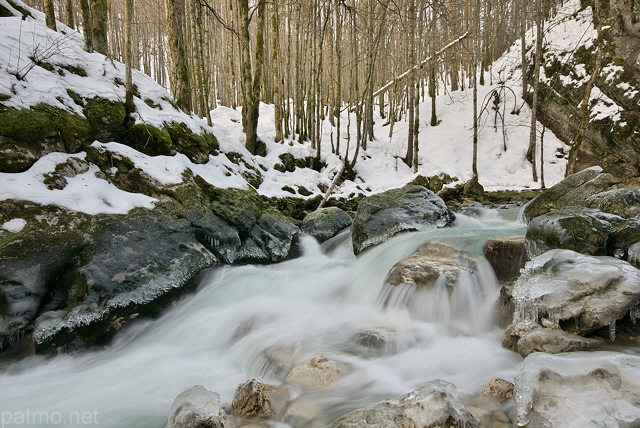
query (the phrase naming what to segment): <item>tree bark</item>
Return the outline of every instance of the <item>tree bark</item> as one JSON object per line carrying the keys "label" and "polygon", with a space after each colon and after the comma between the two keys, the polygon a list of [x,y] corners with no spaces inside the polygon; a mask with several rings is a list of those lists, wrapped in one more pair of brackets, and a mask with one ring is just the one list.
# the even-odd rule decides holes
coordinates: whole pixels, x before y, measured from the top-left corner
{"label": "tree bark", "polygon": [[108,4],[107,0],[90,0],[91,8],[91,30],[94,50],[103,54],[108,55],[108,40],[107,36],[108,22]]}
{"label": "tree bark", "polygon": [[171,87],[178,106],[188,113],[192,112],[191,83],[187,57],[185,40],[183,31],[185,15],[185,4],[184,0],[166,0],[167,16],[167,32],[171,62]]}
{"label": "tree bark", "polygon": [[93,26],[91,21],[92,17],[91,12],[91,8],[88,0],[80,0],[81,9],[83,21],[83,28],[84,42],[85,44],[84,49],[90,53],[94,52],[93,38],[92,31]]}
{"label": "tree bark", "polygon": [[45,5],[45,20],[46,26],[54,31],[57,31],[55,13],[54,4],[53,0],[46,0]]}
{"label": "tree bark", "polygon": [[125,124],[132,124],[132,115],[135,111],[135,106],[133,98],[132,64],[133,46],[133,16],[134,0],[127,0],[125,10],[125,28],[126,32],[125,47],[125,112],[126,110]]}

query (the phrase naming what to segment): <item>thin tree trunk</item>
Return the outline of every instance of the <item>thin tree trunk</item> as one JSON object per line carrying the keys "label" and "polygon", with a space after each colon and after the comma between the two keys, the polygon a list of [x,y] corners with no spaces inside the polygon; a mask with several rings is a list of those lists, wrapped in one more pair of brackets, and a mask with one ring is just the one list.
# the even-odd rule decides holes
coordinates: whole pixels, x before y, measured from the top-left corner
{"label": "thin tree trunk", "polygon": [[135,106],[133,98],[132,65],[133,43],[133,16],[134,0],[127,0],[125,10],[125,28],[126,36],[124,58],[125,56],[125,109],[126,113],[125,122],[127,124],[133,124],[128,122],[132,121],[132,115],[135,110]]}
{"label": "thin tree trunk", "polygon": [[46,0],[45,5],[45,20],[46,26],[54,31],[57,31],[55,13],[54,4],[53,0]]}
{"label": "thin tree trunk", "polygon": [[85,44],[84,49],[91,54],[94,50],[92,30],[93,26],[91,21],[92,17],[91,12],[91,8],[88,0],[80,0],[81,9],[83,21],[83,28],[84,42]]}
{"label": "thin tree trunk", "polygon": [[107,31],[108,21],[108,5],[107,0],[91,0],[91,22],[92,26],[91,29],[92,33],[93,47],[96,51],[106,55],[108,55],[108,35]]}
{"label": "thin tree trunk", "polygon": [[189,114],[193,108],[191,94],[190,74],[189,70],[183,29],[185,16],[185,0],[166,0],[167,12],[167,29],[170,55],[171,59],[171,86],[178,105]]}
{"label": "thin tree trunk", "polygon": [[541,0],[536,0],[536,44],[534,60],[533,92],[532,99],[529,144],[526,156],[532,165],[532,179],[537,182],[538,178],[536,164],[536,144],[537,134],[536,130],[537,124],[537,112],[538,108],[540,71],[543,40],[543,13]]}
{"label": "thin tree trunk", "polygon": [[66,24],[69,28],[74,29],[75,29],[74,5],[74,0],[66,0]]}

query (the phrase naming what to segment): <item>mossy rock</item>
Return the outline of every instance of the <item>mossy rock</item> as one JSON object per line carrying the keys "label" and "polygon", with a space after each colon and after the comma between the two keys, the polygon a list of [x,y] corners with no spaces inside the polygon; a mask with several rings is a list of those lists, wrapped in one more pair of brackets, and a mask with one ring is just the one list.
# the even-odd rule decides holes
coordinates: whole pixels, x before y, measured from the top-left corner
{"label": "mossy rock", "polygon": [[91,141],[91,130],[87,121],[80,116],[65,110],[44,104],[40,104],[28,109],[8,109],[0,112],[0,172],[21,172],[26,170],[38,159],[48,153],[56,151],[75,153],[79,151],[85,143]]}
{"label": "mossy rock", "polygon": [[165,128],[169,134],[174,148],[178,152],[185,154],[192,162],[202,164],[207,163],[209,159],[209,155],[217,155],[218,145],[217,139],[213,135],[206,132],[199,134],[192,131],[185,123],[172,122],[170,123],[165,123]]}
{"label": "mossy rock", "polygon": [[346,212],[339,208],[335,207],[326,207],[317,210],[308,214],[304,219],[300,226],[302,231],[316,238],[318,241],[323,242],[337,235],[338,233],[352,224],[352,219]]}
{"label": "mossy rock", "polygon": [[123,103],[96,97],[96,98],[86,100],[86,104],[83,109],[83,112],[87,118],[91,127],[93,139],[101,141],[118,141],[119,137],[125,132],[124,122],[126,115],[125,107]]}
{"label": "mossy rock", "polygon": [[172,155],[176,153],[173,147],[172,140],[170,135],[166,128],[160,129],[154,126],[146,124],[136,124],[126,131],[118,141],[135,149],[145,154],[153,156],[160,155]]}
{"label": "mossy rock", "polygon": [[482,202],[485,200],[485,196],[484,187],[479,183],[478,179],[474,177],[465,183],[463,190],[463,194],[465,198],[480,202]]}

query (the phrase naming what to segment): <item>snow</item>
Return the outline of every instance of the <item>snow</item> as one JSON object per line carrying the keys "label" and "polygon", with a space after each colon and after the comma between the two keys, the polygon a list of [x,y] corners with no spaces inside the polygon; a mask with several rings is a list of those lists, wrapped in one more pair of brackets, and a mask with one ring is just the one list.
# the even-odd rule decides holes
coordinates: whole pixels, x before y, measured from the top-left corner
{"label": "snow", "polygon": [[21,218],[14,218],[14,219],[7,221],[0,226],[1,228],[6,230],[12,233],[16,233],[21,231],[26,225],[27,221]]}
{"label": "snow", "polygon": [[68,158],[75,157],[83,160],[86,154],[82,152],[74,155],[54,152],[46,155],[41,158],[27,171],[20,173],[0,173],[0,201],[9,199],[29,201],[44,205],[51,204],[92,215],[101,213],[112,214],[125,214],[135,207],[153,208],[156,199],[140,194],[125,192],[95,175],[99,170],[97,166],[91,164],[87,172],[66,179],[68,183],[62,190],[49,190],[44,183],[45,175],[54,172],[57,164],[64,163]]}
{"label": "snow", "polygon": [[[312,193],[308,197],[323,194],[344,162],[345,156],[351,161],[355,153],[355,115],[343,108],[340,132],[325,119],[321,124],[321,157],[326,166],[320,171],[304,168],[284,173],[274,169],[282,154],[289,153],[299,159],[316,156],[309,142],[299,142],[289,138],[282,144],[275,143],[274,106],[264,104],[260,106],[258,136],[267,145],[267,156],[261,157],[251,156],[244,147],[240,110],[221,106],[211,112],[213,126],[208,126],[204,120],[176,109],[171,104],[169,94],[148,76],[134,70],[134,81],[141,95],[135,98],[137,122],[160,126],[166,122],[185,122],[193,132],[211,132],[218,138],[220,153],[204,164],[195,164],[182,154],[171,156],[148,156],[122,144],[108,141],[94,142],[93,147],[128,157],[139,168],[163,185],[172,185],[182,182],[186,170],[217,187],[249,188],[248,175],[260,174],[262,181],[257,190],[260,194],[271,197],[291,196],[290,189],[299,192],[303,187]],[[124,98],[124,65],[96,53],[84,52],[81,35],[59,24],[65,34],[45,28],[43,13],[32,11],[36,19],[0,18],[0,92],[11,97],[2,103],[7,107],[27,108],[44,102],[83,115],[82,107],[75,103],[67,89],[86,99],[97,96],[119,102]],[[442,83],[436,101],[439,126],[430,126],[431,100],[427,97],[420,102],[419,165],[417,174],[401,160],[405,153],[408,128],[405,117],[395,124],[392,137],[384,119],[374,112],[374,140],[358,153],[355,180],[342,182],[335,190],[333,196],[347,198],[356,195],[370,195],[409,183],[418,175],[429,176],[446,173],[463,183],[471,178],[473,129],[472,90],[467,88],[451,93]],[[508,189],[539,188],[541,183],[532,181],[531,164],[524,158],[529,138],[530,110],[518,94],[522,93],[519,66],[519,48],[518,43],[484,75],[488,84],[478,87],[478,101],[481,107],[487,104],[479,120],[478,169],[480,183],[489,191]],[[147,196],[120,191],[103,179],[96,177],[97,167],[91,166],[88,172],[70,179],[64,190],[47,190],[42,177],[70,155],[52,153],[44,157],[26,172],[15,174],[0,174],[0,197],[55,204],[86,213],[123,213],[134,207],[153,207],[155,200]],[[563,179],[566,160],[556,155],[566,151],[564,144],[551,133],[544,133],[544,170],[546,186],[552,185]],[[490,107],[494,89],[501,92],[500,110],[504,123]],[[55,67],[55,73],[34,65],[28,57],[35,55]],[[566,39],[576,31],[567,24],[556,26],[554,31],[564,31]],[[331,146],[340,134],[340,155],[332,153]],[[566,10],[570,14],[579,2],[572,0]],[[84,70],[87,76],[71,71],[71,67]],[[145,103],[146,98],[150,100],[162,108],[155,108]],[[538,135],[544,129],[538,124]]]}

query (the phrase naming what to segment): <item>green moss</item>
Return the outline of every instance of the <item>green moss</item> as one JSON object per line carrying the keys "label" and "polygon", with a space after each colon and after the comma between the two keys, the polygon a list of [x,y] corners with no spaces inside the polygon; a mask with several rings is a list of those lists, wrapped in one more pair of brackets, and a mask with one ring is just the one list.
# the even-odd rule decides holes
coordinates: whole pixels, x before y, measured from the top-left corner
{"label": "green moss", "polygon": [[148,124],[135,124],[120,138],[120,142],[134,148],[139,151],[148,155],[171,155],[175,153],[172,148],[172,141],[169,132],[164,128],[160,129]]}
{"label": "green moss", "polygon": [[13,15],[11,11],[7,8],[0,4],[0,17],[12,17]]}
{"label": "green moss", "polygon": [[0,112],[0,171],[7,172],[19,172],[28,169],[36,160],[45,154],[54,151],[74,153],[80,150],[83,144],[91,140],[91,134],[89,125],[85,119],[78,115],[63,109],[44,104],[40,104],[28,109],[7,109]]}
{"label": "green moss", "polygon": [[296,193],[295,189],[287,185],[286,185],[282,187],[282,190],[295,195]]}
{"label": "green moss", "polygon": [[61,64],[55,64],[59,67],[66,70],[71,73],[83,77],[87,77],[88,75],[85,69],[80,66],[69,65]]}
{"label": "green moss", "polygon": [[22,14],[23,18],[29,17],[35,19],[31,13],[28,10],[17,4],[12,0],[7,0],[7,3],[16,10],[20,12]]}
{"label": "green moss", "polygon": [[157,109],[162,110],[162,106],[159,104],[155,103],[152,99],[148,98],[145,98],[144,101],[149,107]]}
{"label": "green moss", "polygon": [[7,94],[1,93],[0,94],[0,102],[6,101],[10,99],[11,97],[12,96]]}
{"label": "green moss", "polygon": [[165,123],[165,128],[170,135],[173,146],[175,150],[184,154],[195,163],[206,163],[209,159],[209,155],[214,155],[217,153],[218,145],[217,139],[211,134],[205,132],[198,134],[192,131],[185,123],[172,122],[170,123]]}
{"label": "green moss", "polygon": [[83,112],[87,118],[91,127],[94,139],[102,141],[117,141],[119,136],[125,132],[124,121],[126,114],[125,108],[123,103],[116,101],[107,100],[102,98],[97,97],[87,100]]}
{"label": "green moss", "polygon": [[67,93],[72,100],[78,105],[83,106],[85,105],[84,100],[79,94],[74,91],[70,89],[67,89]]}
{"label": "green moss", "polygon": [[50,72],[54,72],[55,70],[55,66],[47,62],[38,60],[38,59],[32,56],[29,56],[29,58],[33,63],[42,68]]}

